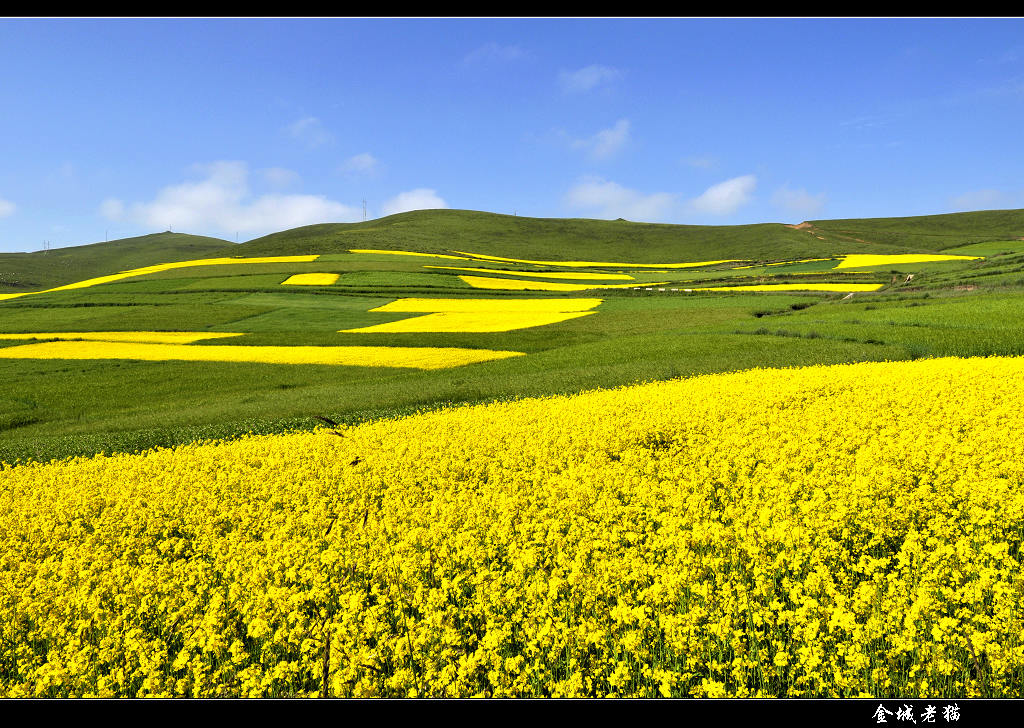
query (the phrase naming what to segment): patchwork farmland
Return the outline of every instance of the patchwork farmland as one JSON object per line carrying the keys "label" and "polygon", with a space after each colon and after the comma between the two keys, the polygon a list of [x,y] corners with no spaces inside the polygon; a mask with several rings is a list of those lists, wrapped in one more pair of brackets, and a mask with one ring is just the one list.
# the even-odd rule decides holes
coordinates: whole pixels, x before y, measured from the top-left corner
{"label": "patchwork farmland", "polygon": [[[1024,660],[1019,562],[1024,520],[1017,425],[1024,336],[1024,211],[723,227],[521,218],[466,211],[437,210],[285,231],[239,245],[171,233],[49,252],[0,256],[0,502],[3,521],[0,695],[497,695],[894,696],[926,692],[1021,697]],[[486,596],[499,588],[512,597],[498,605]]]}

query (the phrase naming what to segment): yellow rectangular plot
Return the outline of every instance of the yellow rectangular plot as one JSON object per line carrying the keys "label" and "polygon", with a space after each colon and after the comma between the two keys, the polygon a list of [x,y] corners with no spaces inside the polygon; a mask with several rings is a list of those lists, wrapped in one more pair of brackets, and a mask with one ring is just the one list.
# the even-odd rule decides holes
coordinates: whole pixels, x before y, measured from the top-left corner
{"label": "yellow rectangular plot", "polygon": [[635,280],[633,276],[625,274],[578,272],[540,272],[508,271],[480,268],[424,265],[425,268],[494,274],[505,274],[525,277],[562,279],[567,280]]}
{"label": "yellow rectangular plot", "polygon": [[563,312],[586,311],[599,305],[604,300],[599,298],[529,299],[483,298],[469,299],[417,298],[403,298],[370,310],[372,312],[408,312],[412,313],[457,312]]}
{"label": "yellow rectangular plot", "polygon": [[312,286],[327,285],[333,285],[338,279],[341,274],[331,273],[303,273],[290,276],[287,280],[283,281],[282,285],[308,285]]}
{"label": "yellow rectangular plot", "polygon": [[463,251],[454,251],[481,260],[488,260],[506,262],[511,262],[560,267],[618,267],[641,268],[666,268],[675,269],[706,266],[730,262],[745,262],[744,260],[738,259],[719,260],[679,263],[659,263],[655,264],[611,262],[558,261],[545,261],[525,259],[517,259],[470,253]]}
{"label": "yellow rectangular plot", "polygon": [[340,331],[344,333],[468,333],[501,332],[552,324],[593,314],[595,311],[578,312],[489,312],[433,313],[378,325]]}
{"label": "yellow rectangular plot", "polygon": [[112,331],[110,332],[56,332],[34,333],[0,333],[0,339],[19,340],[41,339],[46,340],[85,340],[115,342],[186,344],[204,340],[220,338],[241,336],[241,333],[185,332],[123,331]]}
{"label": "yellow rectangular plot", "polygon": [[415,252],[374,249],[350,249],[349,253],[408,256],[427,257],[448,259],[461,260],[469,260],[469,258],[458,256],[442,254],[432,254]]}
{"label": "yellow rectangular plot", "polygon": [[845,256],[836,269],[859,267],[866,267],[947,261],[958,260],[962,261],[980,259],[982,256],[973,256],[930,254],[905,254],[883,255],[855,254]]}
{"label": "yellow rectangular plot", "polygon": [[884,287],[882,283],[875,284],[811,283],[804,284],[796,283],[782,284],[748,285],[694,288],[686,290],[703,291],[821,291],[844,292],[861,292],[874,291]]}
{"label": "yellow rectangular plot", "polygon": [[155,361],[188,361],[330,365],[430,369],[440,369],[487,361],[523,356],[523,352],[480,349],[428,347],[320,346],[194,346],[171,344],[123,343],[92,341],[61,341],[0,348],[0,358],[15,359],[56,359],[89,360],[117,359]]}
{"label": "yellow rectangular plot", "polygon": [[544,281],[536,281],[461,275],[460,279],[475,288],[493,290],[530,290],[553,291],[579,291],[599,289],[634,288],[644,285],[665,285],[665,282],[645,284],[641,283],[621,284],[600,284],[594,283],[584,284],[559,283]]}

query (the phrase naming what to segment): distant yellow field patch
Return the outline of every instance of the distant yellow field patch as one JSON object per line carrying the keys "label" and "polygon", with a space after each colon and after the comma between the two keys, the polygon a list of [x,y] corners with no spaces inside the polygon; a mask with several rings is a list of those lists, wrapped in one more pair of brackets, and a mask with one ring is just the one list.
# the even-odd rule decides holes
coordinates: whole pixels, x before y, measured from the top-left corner
{"label": "distant yellow field patch", "polygon": [[504,274],[537,278],[551,278],[567,280],[635,280],[633,276],[625,274],[577,272],[541,272],[505,271],[483,268],[458,267],[425,265],[424,268],[439,269],[492,274]]}
{"label": "distant yellow field patch", "polygon": [[859,254],[845,256],[836,269],[859,267],[893,265],[958,260],[971,260],[983,258],[981,256],[914,254],[879,255]]}
{"label": "distant yellow field patch", "polygon": [[653,286],[666,284],[664,283],[599,284],[594,283],[588,284],[554,283],[556,282],[522,280],[460,275],[459,278],[474,288],[496,290],[527,290],[550,291],[580,291],[596,289],[635,288],[642,285]]}
{"label": "distant yellow field patch", "polygon": [[884,287],[882,283],[875,284],[813,283],[789,283],[785,284],[745,285],[684,289],[688,291],[822,291],[845,292],[859,292],[874,291]]}
{"label": "distant yellow field patch", "polygon": [[342,346],[194,346],[152,343],[124,343],[97,341],[59,341],[0,348],[0,358],[17,359],[56,359],[89,360],[119,359],[153,361],[187,361],[359,366],[425,369],[440,369],[487,361],[523,356],[523,352],[457,348]]}
{"label": "distant yellow field patch", "polygon": [[426,313],[427,315],[366,327],[345,330],[341,333],[475,333],[508,331],[552,324],[589,315],[596,312],[591,310],[601,303],[603,299],[549,299],[545,300],[467,299],[402,299],[371,310],[373,312],[396,313]]}
{"label": "distant yellow field patch", "polygon": [[560,267],[618,267],[641,268],[663,268],[674,269],[706,266],[730,262],[746,262],[739,259],[722,260],[682,263],[661,263],[653,264],[610,262],[557,261],[545,261],[522,259],[516,259],[470,253],[463,251],[454,251],[481,260],[488,260]]}
{"label": "distant yellow field patch", "polygon": [[604,301],[600,298],[530,299],[480,298],[473,299],[466,298],[403,298],[370,310],[374,312],[407,312],[412,313],[455,312],[482,312],[500,310],[523,312],[569,312],[590,310]]}
{"label": "distant yellow field patch", "polygon": [[34,333],[0,333],[0,339],[15,340],[85,340],[115,342],[186,344],[204,340],[220,338],[241,336],[241,333],[183,332],[123,331],[112,331],[110,332],[56,332]]}
{"label": "distant yellow field patch", "polygon": [[0,301],[26,295],[35,295],[65,290],[70,290],[90,287],[120,280],[181,268],[216,265],[259,264],[278,263],[312,262],[317,259],[320,255],[299,255],[291,256],[256,257],[252,258],[225,258],[203,259],[160,264],[124,271],[114,274],[84,280],[49,289],[27,293],[13,294],[0,294]]}
{"label": "distant yellow field patch", "polygon": [[349,249],[349,253],[375,254],[386,255],[414,256],[460,260],[468,260],[470,259],[462,256],[457,256],[442,254],[432,254],[416,252],[373,249]]}
{"label": "distant yellow field patch", "polygon": [[331,285],[337,281],[341,274],[333,273],[304,273],[293,275],[283,282],[282,285],[308,285],[312,286]]}

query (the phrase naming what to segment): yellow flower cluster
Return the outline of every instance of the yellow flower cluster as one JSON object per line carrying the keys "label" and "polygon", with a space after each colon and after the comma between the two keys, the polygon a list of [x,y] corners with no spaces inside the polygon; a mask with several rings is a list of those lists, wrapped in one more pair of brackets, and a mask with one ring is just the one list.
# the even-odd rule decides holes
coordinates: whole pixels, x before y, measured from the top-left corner
{"label": "yellow flower cluster", "polygon": [[[440,369],[525,355],[521,352],[450,347],[303,346],[193,346],[171,343],[143,343],[127,341],[84,341],[56,341],[0,348],[0,358],[17,359],[60,359],[83,360],[120,359],[153,361],[192,361],[355,366]],[[51,338],[48,334],[35,336]]]}
{"label": "yellow flower cluster", "polygon": [[1010,357],[749,371],[558,397],[450,409],[327,431],[184,446],[142,453],[0,467],[0,696],[873,696],[1022,697],[1024,678],[1024,582],[1020,574],[1024,533],[1024,361]]}
{"label": "yellow flower cluster", "polygon": [[429,314],[371,326],[344,330],[340,333],[389,333],[462,332],[466,333],[501,332],[551,324],[596,313],[591,310],[601,303],[602,299],[475,299],[405,298],[374,308],[370,312],[401,313],[425,313]]}

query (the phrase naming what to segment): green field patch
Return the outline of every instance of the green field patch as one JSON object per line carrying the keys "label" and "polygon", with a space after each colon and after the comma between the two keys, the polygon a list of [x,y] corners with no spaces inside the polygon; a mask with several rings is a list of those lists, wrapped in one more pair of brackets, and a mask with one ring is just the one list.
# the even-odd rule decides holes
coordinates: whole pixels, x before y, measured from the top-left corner
{"label": "green field patch", "polygon": [[942,252],[949,254],[982,256],[987,258],[998,255],[1024,254],[1024,240],[1009,240],[1005,241],[995,241],[976,243],[960,246],[943,250]]}

